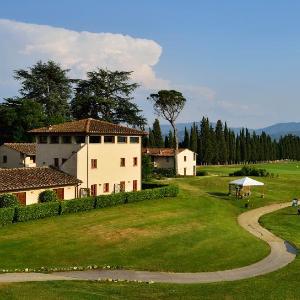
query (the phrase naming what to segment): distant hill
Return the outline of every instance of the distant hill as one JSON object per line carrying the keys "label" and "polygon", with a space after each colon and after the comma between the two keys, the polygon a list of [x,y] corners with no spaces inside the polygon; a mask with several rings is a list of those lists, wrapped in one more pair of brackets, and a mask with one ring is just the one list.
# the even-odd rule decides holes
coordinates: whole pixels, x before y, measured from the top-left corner
{"label": "distant hill", "polygon": [[[248,128],[250,132],[256,131],[255,132],[260,135],[263,131],[270,135],[273,139],[278,139],[282,136],[289,134],[300,136],[300,122],[288,122],[286,123],[278,123],[264,128],[256,129],[252,129]],[[188,122],[186,123],[178,123],[177,126],[179,138],[179,140],[183,140],[185,126],[189,131],[194,122]],[[161,123],[161,127],[162,133],[163,135],[167,135],[171,127],[170,125],[162,124]],[[241,130],[241,126],[240,128],[230,128],[236,133],[237,133]],[[197,126],[199,126],[199,122],[195,122]],[[213,127],[216,123],[212,123]]]}

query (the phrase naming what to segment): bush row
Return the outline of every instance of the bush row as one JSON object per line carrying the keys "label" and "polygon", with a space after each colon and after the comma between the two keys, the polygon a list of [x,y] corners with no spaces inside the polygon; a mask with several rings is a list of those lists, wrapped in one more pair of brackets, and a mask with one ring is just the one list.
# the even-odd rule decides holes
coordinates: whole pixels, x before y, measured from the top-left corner
{"label": "bush row", "polygon": [[100,208],[109,207],[121,204],[136,202],[140,201],[157,199],[165,197],[176,197],[179,191],[178,187],[173,185],[170,185],[157,188],[143,190],[136,192],[121,193],[76,199],[63,201],[41,203],[24,206],[19,206],[11,208],[0,208],[0,225],[3,226],[15,222],[23,222],[47,217],[79,212]]}

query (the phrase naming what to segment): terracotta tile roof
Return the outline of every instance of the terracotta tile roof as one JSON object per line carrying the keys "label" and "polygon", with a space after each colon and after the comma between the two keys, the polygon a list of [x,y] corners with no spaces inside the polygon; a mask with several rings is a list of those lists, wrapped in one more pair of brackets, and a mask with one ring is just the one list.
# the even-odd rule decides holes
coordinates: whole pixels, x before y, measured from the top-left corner
{"label": "terracotta tile roof", "polygon": [[[174,156],[174,149],[170,148],[143,148],[142,151],[143,154],[147,154],[151,156],[155,156],[170,157]],[[179,153],[187,149],[184,148],[181,148],[177,150]]]}
{"label": "terracotta tile roof", "polygon": [[8,192],[32,189],[45,188],[56,187],[70,185],[76,185],[82,182],[75,177],[55,169],[47,167],[37,167],[35,168],[22,168],[0,169],[0,192]]}
{"label": "terracotta tile roof", "polygon": [[4,143],[5,146],[22,153],[28,155],[36,155],[36,144],[34,143]]}
{"label": "terracotta tile roof", "polygon": [[58,133],[68,133],[95,134],[101,134],[124,135],[146,135],[147,133],[143,131],[132,128],[111,123],[104,121],[88,118],[90,119],[85,119],[74,121],[64,123],[36,129],[34,129],[28,132],[35,134]]}

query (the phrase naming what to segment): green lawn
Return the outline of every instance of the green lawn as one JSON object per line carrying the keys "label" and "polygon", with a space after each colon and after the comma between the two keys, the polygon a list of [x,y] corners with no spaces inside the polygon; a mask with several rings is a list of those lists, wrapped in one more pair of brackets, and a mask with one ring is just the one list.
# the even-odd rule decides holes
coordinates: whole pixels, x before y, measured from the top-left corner
{"label": "green lawn", "polygon": [[[265,244],[251,236],[237,225],[236,216],[244,210],[243,201],[237,201],[226,196],[227,184],[232,178],[223,176],[232,168],[224,167],[207,167],[222,176],[211,176],[176,180],[182,189],[179,198],[137,203],[80,214],[48,219],[5,227],[1,229],[0,243],[1,267],[8,268],[45,265],[52,266],[99,264],[119,265],[127,268],[157,270],[182,271],[206,271],[246,265],[267,255],[268,249]],[[7,284],[0,286],[0,298],[9,299],[163,299],[300,299],[300,260],[298,256],[295,261],[285,268],[268,275],[242,281],[221,283],[184,285],[162,284],[83,282],[56,282]],[[274,202],[289,201],[291,197],[300,195],[300,170],[296,167],[298,163],[263,165],[280,177],[262,179],[267,186],[265,199],[260,198],[258,188],[251,199],[251,206],[255,207]],[[300,249],[300,217],[296,215],[296,209],[289,208],[263,217],[261,221],[264,226],[293,243]]]}
{"label": "green lawn", "polygon": [[51,267],[86,266],[91,264],[117,266],[134,269],[147,270],[182,271],[208,271],[232,268],[249,264],[259,260],[268,254],[269,250],[268,246],[245,231],[236,224],[236,217],[243,209],[242,202],[236,205],[234,200],[225,200],[217,193],[226,191],[228,178],[198,178],[176,179],[182,191],[178,197],[153,201],[135,203],[116,207],[24,223],[20,223],[1,228],[0,243],[0,269]]}

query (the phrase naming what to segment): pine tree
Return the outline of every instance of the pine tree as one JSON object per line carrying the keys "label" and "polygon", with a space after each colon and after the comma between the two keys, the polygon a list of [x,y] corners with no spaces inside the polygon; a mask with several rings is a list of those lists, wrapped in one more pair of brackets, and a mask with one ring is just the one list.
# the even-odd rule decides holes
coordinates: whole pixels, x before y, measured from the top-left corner
{"label": "pine tree", "polygon": [[149,127],[149,147],[155,147],[155,141],[153,132]]}

